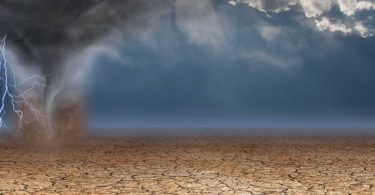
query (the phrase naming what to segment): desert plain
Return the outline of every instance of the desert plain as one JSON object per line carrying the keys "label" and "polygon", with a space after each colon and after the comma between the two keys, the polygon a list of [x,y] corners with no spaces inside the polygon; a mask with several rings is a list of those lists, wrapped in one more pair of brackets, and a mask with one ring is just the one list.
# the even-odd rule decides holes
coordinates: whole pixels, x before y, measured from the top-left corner
{"label": "desert plain", "polygon": [[41,144],[25,143],[9,138],[3,137],[0,143],[0,194],[185,194],[345,194],[375,194],[375,137],[367,136],[358,137],[352,136],[201,136],[194,135],[188,136],[127,136],[123,135],[109,136],[87,136],[78,140],[61,143],[45,143]]}

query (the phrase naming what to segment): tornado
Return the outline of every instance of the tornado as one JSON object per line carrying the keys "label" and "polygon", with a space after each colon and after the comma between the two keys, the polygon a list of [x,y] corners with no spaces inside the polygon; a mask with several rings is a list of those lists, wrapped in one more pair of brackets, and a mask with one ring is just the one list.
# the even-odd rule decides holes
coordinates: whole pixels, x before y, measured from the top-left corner
{"label": "tornado", "polygon": [[[0,2],[0,35],[7,36],[7,49],[11,52],[14,59],[22,65],[22,69],[27,70],[35,70],[44,77],[45,86],[42,90],[42,94],[40,100],[41,108],[46,116],[42,122],[44,127],[53,134],[54,125],[52,116],[55,108],[59,108],[56,101],[56,97],[66,89],[64,80],[70,77],[64,74],[74,72],[78,65],[72,66],[68,63],[71,58],[79,56],[82,51],[115,34],[119,34],[123,37],[129,36],[140,27],[147,26],[153,19],[164,12],[168,9],[173,9],[174,1],[167,0],[163,1],[153,0],[78,0],[5,0]],[[68,72],[67,69],[73,69]]]}

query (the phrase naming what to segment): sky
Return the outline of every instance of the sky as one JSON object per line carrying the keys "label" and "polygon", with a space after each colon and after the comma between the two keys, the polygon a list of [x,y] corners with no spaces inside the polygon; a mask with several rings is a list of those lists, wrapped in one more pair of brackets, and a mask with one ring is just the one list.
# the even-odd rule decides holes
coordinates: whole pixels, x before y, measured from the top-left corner
{"label": "sky", "polygon": [[[78,88],[84,94],[89,122],[92,127],[133,127],[176,126],[235,127],[260,126],[265,127],[298,126],[371,127],[375,127],[375,18],[375,2],[367,0],[229,0],[175,0],[158,6],[150,11],[140,12],[126,24],[131,30],[116,30],[76,50],[63,61],[81,67],[70,69],[64,78],[67,88]],[[136,27],[130,26],[137,22]]]}
{"label": "sky", "polygon": [[[88,88],[89,112],[94,125],[135,126],[305,126],[372,126],[375,115],[375,39],[372,34],[374,10],[355,11],[357,19],[350,13],[348,17],[332,4],[332,9],[318,18],[319,11],[308,13],[293,7],[285,11],[277,11],[276,1],[268,1],[271,8],[259,5],[251,6],[240,2],[220,3],[213,5],[208,1],[197,1],[193,4],[180,2],[176,7],[180,11],[165,14],[151,27],[145,27],[141,34],[124,38],[125,42],[119,51],[124,61],[121,62],[105,55],[98,58],[92,71],[93,77]],[[333,23],[331,27],[318,27],[314,20],[326,21],[325,17],[343,24],[347,20],[348,26],[359,22],[367,24],[367,32],[359,32],[344,26],[342,33]]]}

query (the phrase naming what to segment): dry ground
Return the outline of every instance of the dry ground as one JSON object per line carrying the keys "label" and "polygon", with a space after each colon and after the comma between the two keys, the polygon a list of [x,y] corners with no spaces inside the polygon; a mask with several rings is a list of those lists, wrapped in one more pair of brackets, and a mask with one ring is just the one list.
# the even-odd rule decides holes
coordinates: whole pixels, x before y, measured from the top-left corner
{"label": "dry ground", "polygon": [[182,194],[375,194],[375,138],[358,138],[280,137],[182,137],[175,138],[168,137],[92,137],[64,147],[46,145],[38,147],[26,146],[20,147],[13,143],[0,142],[0,194]]}

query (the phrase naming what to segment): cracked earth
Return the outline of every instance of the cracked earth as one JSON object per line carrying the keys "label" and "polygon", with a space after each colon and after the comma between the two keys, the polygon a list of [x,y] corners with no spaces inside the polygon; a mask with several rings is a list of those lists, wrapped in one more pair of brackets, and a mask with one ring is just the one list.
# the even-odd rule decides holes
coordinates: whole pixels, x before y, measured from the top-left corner
{"label": "cracked earth", "polygon": [[276,137],[272,138],[262,137],[184,137],[175,138],[167,137],[160,138],[152,137],[106,137],[91,137],[76,143],[71,143],[64,147],[45,147],[25,146],[21,147],[12,142],[0,142],[0,194],[375,194],[375,138],[288,138]]}

